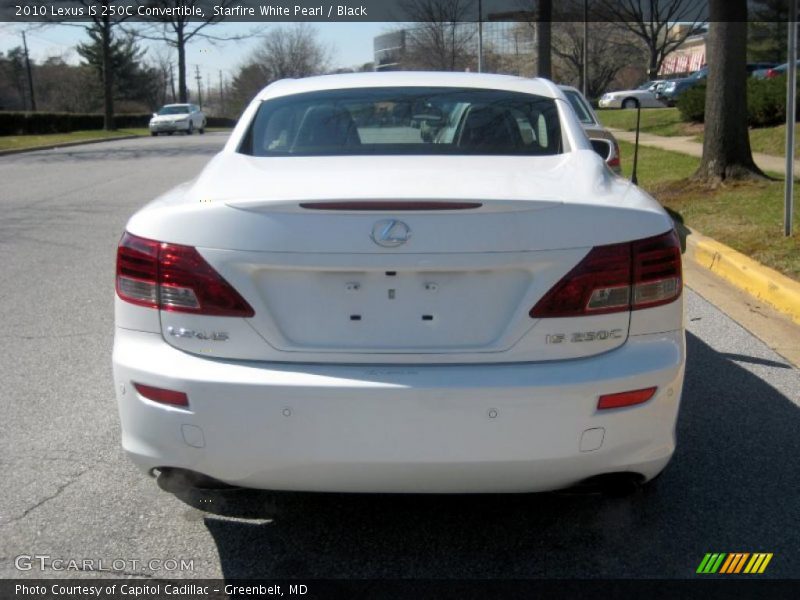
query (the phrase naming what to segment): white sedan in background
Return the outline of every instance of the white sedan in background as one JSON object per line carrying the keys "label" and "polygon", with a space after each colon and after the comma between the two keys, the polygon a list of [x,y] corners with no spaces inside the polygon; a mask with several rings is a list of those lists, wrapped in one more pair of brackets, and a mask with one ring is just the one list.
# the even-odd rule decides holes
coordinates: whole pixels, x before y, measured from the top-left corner
{"label": "white sedan in background", "polygon": [[[223,150],[195,178],[151,202],[130,218],[117,250],[113,371],[125,452],[143,471],[169,479],[177,474],[198,485],[224,484],[263,489],[359,492],[522,492],[647,482],[661,473],[673,454],[685,359],[681,250],[671,219],[654,199],[628,181],[613,175],[593,150],[563,92],[550,81],[487,74],[394,72],[335,75],[279,81],[265,88],[246,109]],[[414,118],[420,108],[436,116],[424,137]]]}
{"label": "white sedan in background", "polygon": [[156,113],[154,113],[149,123],[149,128],[152,136],[156,136],[162,133],[167,133],[169,136],[176,132],[182,132],[190,136],[194,131],[198,131],[202,135],[205,131],[207,120],[204,114],[197,105],[189,104],[169,104],[164,106]]}
{"label": "white sedan in background", "polygon": [[637,107],[637,103],[643,108],[666,108],[665,104],[659,101],[653,92],[647,89],[636,89],[611,92],[605,94],[599,99],[598,104],[600,108],[615,108],[632,109]]}

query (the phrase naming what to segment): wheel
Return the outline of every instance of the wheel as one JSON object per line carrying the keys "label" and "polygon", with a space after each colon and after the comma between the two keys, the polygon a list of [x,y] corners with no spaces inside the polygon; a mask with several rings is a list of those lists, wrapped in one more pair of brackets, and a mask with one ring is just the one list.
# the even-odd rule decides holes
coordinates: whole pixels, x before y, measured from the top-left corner
{"label": "wheel", "polygon": [[169,131],[168,130],[167,135],[171,135],[176,132],[173,131]]}
{"label": "wheel", "polygon": [[205,126],[198,128],[199,135],[200,133],[201,135],[205,133]]}
{"label": "wheel", "polygon": [[151,132],[151,136],[155,137],[158,136],[158,132]]}
{"label": "wheel", "polygon": [[193,124],[190,120],[189,125],[186,131],[186,135],[192,135],[193,133]]}
{"label": "wheel", "polygon": [[624,109],[632,109],[636,108],[638,103],[636,99],[630,98],[629,98],[624,100],[621,107]]}

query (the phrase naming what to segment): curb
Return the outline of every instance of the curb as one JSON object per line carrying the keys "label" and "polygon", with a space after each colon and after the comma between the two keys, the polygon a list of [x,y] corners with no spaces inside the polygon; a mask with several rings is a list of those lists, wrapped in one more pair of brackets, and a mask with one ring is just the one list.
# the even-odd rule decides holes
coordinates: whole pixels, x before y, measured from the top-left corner
{"label": "curb", "polygon": [[693,230],[689,230],[686,240],[686,249],[683,255],[755,297],[770,304],[779,311],[788,315],[795,323],[800,324],[800,283],[724,245]]}
{"label": "curb", "polygon": [[99,138],[70,142],[16,149],[0,150],[0,156],[4,156],[37,151],[48,150],[83,145],[93,144],[115,141],[135,139],[146,136],[132,135],[104,138]]}

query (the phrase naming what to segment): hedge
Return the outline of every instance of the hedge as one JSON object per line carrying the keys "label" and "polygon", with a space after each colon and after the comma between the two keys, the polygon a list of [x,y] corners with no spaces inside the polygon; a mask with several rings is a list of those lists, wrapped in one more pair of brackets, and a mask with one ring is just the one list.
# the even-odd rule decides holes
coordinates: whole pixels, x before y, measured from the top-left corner
{"label": "hedge", "polygon": [[[0,111],[0,135],[16,135],[62,133],[81,130],[103,130],[103,114],[60,113],[52,112],[26,112]],[[116,115],[114,121],[117,128],[125,129],[134,128],[146,128],[152,115],[148,113],[122,114]],[[235,119],[220,117],[207,117],[207,126],[212,127],[233,127],[236,123]]]}
{"label": "hedge", "polygon": [[[784,123],[786,118],[786,76],[782,76],[763,80],[751,78],[747,81],[747,99],[748,125],[752,127],[762,127],[776,125]],[[706,85],[702,83],[690,88],[680,96],[677,102],[677,106],[684,121],[700,122],[704,121]]]}

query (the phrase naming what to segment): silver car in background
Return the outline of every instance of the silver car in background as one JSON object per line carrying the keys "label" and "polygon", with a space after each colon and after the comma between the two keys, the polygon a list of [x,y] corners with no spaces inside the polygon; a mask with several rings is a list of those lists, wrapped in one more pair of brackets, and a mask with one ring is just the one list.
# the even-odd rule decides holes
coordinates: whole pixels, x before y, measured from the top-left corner
{"label": "silver car in background", "polygon": [[642,108],[666,108],[666,105],[661,102],[653,91],[650,91],[650,85],[647,89],[625,90],[606,93],[599,100],[598,105],[602,108],[610,108],[633,109],[637,107],[637,103]]}

